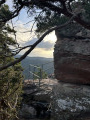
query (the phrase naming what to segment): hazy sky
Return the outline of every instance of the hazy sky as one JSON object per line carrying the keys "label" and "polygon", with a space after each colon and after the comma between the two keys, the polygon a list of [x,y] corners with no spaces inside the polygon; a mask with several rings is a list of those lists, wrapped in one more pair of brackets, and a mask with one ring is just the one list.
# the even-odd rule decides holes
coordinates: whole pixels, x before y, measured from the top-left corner
{"label": "hazy sky", "polygon": [[[35,33],[34,32],[34,31],[31,33],[32,32],[27,32],[25,31],[30,31],[32,26],[33,22],[30,22],[28,21],[30,21],[34,20],[33,19],[32,15],[31,17],[28,17],[28,16],[25,9],[23,9],[20,13],[19,17],[16,17],[13,21],[13,25],[14,23],[15,28],[17,31],[17,40],[22,46],[32,44],[38,39]],[[42,57],[52,58],[53,56],[53,50],[56,39],[55,32],[52,32],[52,33],[45,37],[45,39],[31,52],[29,56]],[[12,0],[7,0],[7,4],[9,5],[10,9],[12,9]],[[26,51],[25,50],[20,53],[21,54],[22,54]],[[35,26],[36,27],[35,25],[33,29],[34,30],[35,30]],[[28,22],[29,22],[29,23],[27,25],[26,23]]]}

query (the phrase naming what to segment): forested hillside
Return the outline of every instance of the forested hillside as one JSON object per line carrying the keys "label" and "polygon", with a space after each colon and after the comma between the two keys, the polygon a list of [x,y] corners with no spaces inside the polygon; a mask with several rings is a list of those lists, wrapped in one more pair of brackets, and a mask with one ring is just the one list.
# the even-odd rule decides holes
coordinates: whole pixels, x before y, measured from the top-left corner
{"label": "forested hillside", "polygon": [[[24,73],[25,79],[28,79],[29,75],[29,65],[31,64],[39,66],[42,66],[42,64],[44,64],[46,65],[43,65],[43,68],[44,70],[50,68],[52,69],[50,69],[46,71],[48,75],[49,74],[50,74],[54,73],[54,69],[55,68],[51,68],[54,66],[52,60],[53,62],[53,58],[49,58],[39,57],[28,57],[21,62],[21,63],[24,70],[23,75]],[[32,66],[31,68],[30,68],[32,72],[33,70]],[[46,64],[44,63],[47,63],[50,62],[52,63]],[[18,57],[20,57],[19,55]]]}

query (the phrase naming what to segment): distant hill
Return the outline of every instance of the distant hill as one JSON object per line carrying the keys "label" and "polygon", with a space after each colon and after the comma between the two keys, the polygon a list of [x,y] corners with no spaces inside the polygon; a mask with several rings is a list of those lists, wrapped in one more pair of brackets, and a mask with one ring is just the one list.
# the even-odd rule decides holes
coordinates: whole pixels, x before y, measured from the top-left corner
{"label": "distant hill", "polygon": [[[22,66],[24,70],[23,73],[25,77],[25,79],[29,79],[30,75],[29,70],[29,65],[31,64],[42,67],[42,63],[43,64],[44,64],[46,65],[43,65],[43,69],[46,70],[47,69],[49,70],[45,71],[48,73],[46,74],[50,74],[54,73],[54,70],[53,65],[54,67],[52,60],[53,62],[53,58],[49,58],[39,57],[26,57],[21,63]],[[30,67],[30,70],[33,71],[33,67]],[[49,62],[51,63],[47,64],[44,63],[47,63]],[[16,56],[19,57],[21,56]],[[50,69],[47,68],[52,68]],[[31,77],[32,79],[32,74]]]}

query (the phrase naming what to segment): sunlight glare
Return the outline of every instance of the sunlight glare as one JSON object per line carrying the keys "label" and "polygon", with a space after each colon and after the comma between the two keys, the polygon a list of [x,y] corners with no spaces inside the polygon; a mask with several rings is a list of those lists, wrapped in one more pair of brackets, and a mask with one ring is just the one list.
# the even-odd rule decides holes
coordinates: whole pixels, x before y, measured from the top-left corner
{"label": "sunlight glare", "polygon": [[55,31],[52,32],[44,38],[44,41],[48,41],[52,43],[55,43],[57,39],[55,33]]}

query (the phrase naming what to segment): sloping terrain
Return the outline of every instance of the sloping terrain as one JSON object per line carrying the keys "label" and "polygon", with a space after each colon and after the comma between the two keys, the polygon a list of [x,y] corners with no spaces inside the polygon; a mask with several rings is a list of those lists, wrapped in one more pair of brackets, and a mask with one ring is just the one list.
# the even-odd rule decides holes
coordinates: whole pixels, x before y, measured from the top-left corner
{"label": "sloping terrain", "polygon": [[[48,75],[49,74],[55,73],[54,72],[54,70],[53,65],[54,67],[52,60],[53,62],[53,58],[49,58],[39,57],[26,57],[21,63],[22,66],[24,70],[23,72],[25,79],[28,79],[29,77],[29,65],[31,64],[41,67],[43,63],[44,64],[46,65],[43,66],[43,68],[44,70],[48,68],[52,68],[46,71]],[[33,69],[31,66],[30,70],[33,71]],[[44,63],[47,63],[50,62],[52,63],[46,64]],[[19,57],[21,56],[16,56]]]}

